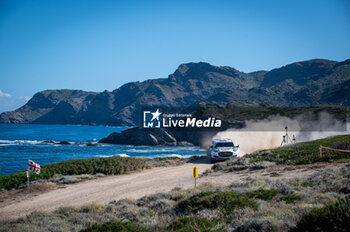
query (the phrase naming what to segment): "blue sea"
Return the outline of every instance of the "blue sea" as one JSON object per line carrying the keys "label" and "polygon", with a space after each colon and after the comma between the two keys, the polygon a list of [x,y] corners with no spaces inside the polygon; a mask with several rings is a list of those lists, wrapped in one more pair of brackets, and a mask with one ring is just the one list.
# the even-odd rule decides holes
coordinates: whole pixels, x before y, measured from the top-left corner
{"label": "blue sea", "polygon": [[[6,175],[25,170],[29,159],[41,165],[49,164],[67,160],[117,156],[144,157],[152,158],[159,157],[182,157],[184,158],[196,155],[205,155],[205,150],[198,147],[194,147],[142,146],[111,145],[109,144],[98,144],[97,141],[113,132],[119,132],[128,128],[125,127],[90,126],[70,125],[49,125],[27,124],[0,124],[0,175]],[[60,145],[56,143],[67,140],[72,145]]]}

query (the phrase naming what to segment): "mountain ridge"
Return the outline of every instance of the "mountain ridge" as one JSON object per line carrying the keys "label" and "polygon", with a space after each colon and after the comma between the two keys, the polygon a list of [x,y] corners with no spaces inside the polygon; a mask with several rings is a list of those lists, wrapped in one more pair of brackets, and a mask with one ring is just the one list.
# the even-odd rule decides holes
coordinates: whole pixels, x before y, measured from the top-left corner
{"label": "mountain ridge", "polygon": [[80,124],[93,125],[133,126],[141,124],[141,110],[143,106],[164,106],[171,107],[196,105],[201,101],[218,104],[243,101],[257,102],[277,106],[341,105],[350,105],[349,95],[345,92],[350,89],[350,59],[340,62],[323,59],[313,59],[293,63],[267,71],[258,71],[245,73],[228,66],[214,66],[205,62],[181,64],[175,71],[166,78],[151,79],[140,82],[129,82],[112,91],[93,92],[78,90],[46,90],[36,93],[25,105],[14,111],[5,112],[0,115],[0,123]]}

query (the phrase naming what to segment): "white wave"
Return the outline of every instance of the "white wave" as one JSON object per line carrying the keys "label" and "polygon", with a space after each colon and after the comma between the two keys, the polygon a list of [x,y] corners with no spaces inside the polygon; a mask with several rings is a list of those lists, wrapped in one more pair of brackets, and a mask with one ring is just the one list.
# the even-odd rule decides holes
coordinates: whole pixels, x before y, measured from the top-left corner
{"label": "white wave", "polygon": [[125,151],[130,152],[146,153],[152,152],[151,148],[150,150],[135,149],[125,149]]}
{"label": "white wave", "polygon": [[192,151],[205,151],[205,149],[198,147],[176,147],[181,150]]}
{"label": "white wave", "polygon": [[185,158],[184,157],[184,156],[179,154],[166,154],[162,155],[157,155],[154,157],[158,158],[171,157]]}
{"label": "white wave", "polygon": [[14,144],[15,142],[16,141],[6,140],[0,140],[0,144]]}
{"label": "white wave", "polygon": [[116,156],[123,157],[131,157],[129,155],[125,154],[119,154]]}
{"label": "white wave", "polygon": [[171,147],[160,148],[154,147],[150,147],[147,149],[139,149],[135,148],[127,149],[123,149],[124,151],[129,152],[147,153],[160,152],[165,152],[182,151],[189,151],[202,152],[206,150],[199,147],[189,147],[169,146]]}
{"label": "white wave", "polygon": [[121,157],[131,157],[129,155],[125,154],[117,154],[113,155],[96,155],[95,157],[103,158],[114,157],[116,156]]}
{"label": "white wave", "polygon": [[17,140],[14,142],[21,144],[30,144],[34,145],[40,143],[41,143],[41,141],[33,140]]}
{"label": "white wave", "polygon": [[185,155],[175,154],[167,154],[161,157],[172,157],[185,158],[189,158],[193,156],[207,156],[204,154],[189,154]]}
{"label": "white wave", "polygon": [[[36,140],[0,140],[0,144],[26,144],[35,145],[39,144],[50,145],[64,145],[66,144],[61,144],[59,143],[63,141],[47,140],[40,140],[42,141]],[[95,145],[100,145],[102,146],[104,144],[100,144],[97,142],[82,142],[68,141],[71,145],[75,145],[75,144],[80,146]]]}
{"label": "white wave", "polygon": [[98,142],[98,146],[101,147],[108,147],[117,146],[114,144],[100,143],[99,143]]}
{"label": "white wave", "polygon": [[32,140],[0,140],[0,144],[31,144],[33,145],[41,143],[44,141]]}
{"label": "white wave", "polygon": [[136,152],[140,153],[161,152],[167,152],[172,150],[175,148],[168,148],[160,149],[156,149],[151,147],[148,149],[134,149],[136,148],[130,149],[125,149],[126,152]]}

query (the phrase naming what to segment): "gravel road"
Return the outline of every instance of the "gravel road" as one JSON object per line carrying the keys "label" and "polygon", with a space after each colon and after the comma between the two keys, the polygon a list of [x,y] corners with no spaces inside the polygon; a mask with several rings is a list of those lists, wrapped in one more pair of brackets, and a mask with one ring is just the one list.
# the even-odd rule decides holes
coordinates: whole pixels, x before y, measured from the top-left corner
{"label": "gravel road", "polygon": [[[20,217],[22,217],[35,211],[51,211],[63,206],[79,206],[92,203],[107,204],[113,200],[117,201],[124,198],[137,199],[145,195],[169,191],[175,187],[186,188],[191,188],[195,185],[192,176],[192,167],[195,166],[199,167],[199,174],[203,173],[206,169],[210,169],[212,165],[208,163],[203,162],[201,163],[188,163],[178,166],[165,167],[149,169],[141,172],[123,175],[103,177],[74,184],[65,185],[48,191],[43,193],[29,194],[25,194],[21,197],[14,196],[0,203],[0,220],[14,219]],[[214,182],[220,184],[230,184],[234,182],[240,182],[259,177],[278,178],[282,178],[289,179],[297,176],[308,175],[316,171],[326,168],[341,168],[344,164],[315,164],[311,165],[287,166],[279,165],[273,166],[265,169],[253,171],[249,170],[230,172],[216,172],[202,176],[197,180],[197,184],[208,182]]]}

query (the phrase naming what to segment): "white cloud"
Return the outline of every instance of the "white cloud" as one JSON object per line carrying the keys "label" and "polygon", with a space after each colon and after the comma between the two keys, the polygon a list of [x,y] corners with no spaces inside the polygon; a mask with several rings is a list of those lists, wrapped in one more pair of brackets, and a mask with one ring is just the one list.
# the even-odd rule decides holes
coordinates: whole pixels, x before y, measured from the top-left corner
{"label": "white cloud", "polygon": [[23,100],[28,101],[32,98],[28,96],[20,96],[19,99]]}
{"label": "white cloud", "polygon": [[7,98],[11,97],[11,94],[2,92],[2,90],[0,90],[0,97],[7,97]]}
{"label": "white cloud", "polygon": [[1,89],[0,91],[0,113],[7,111],[10,111],[15,110],[22,106],[26,104],[30,98],[31,97],[26,96],[22,96],[16,97],[18,96],[12,96],[12,95],[8,93],[4,93]]}

